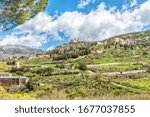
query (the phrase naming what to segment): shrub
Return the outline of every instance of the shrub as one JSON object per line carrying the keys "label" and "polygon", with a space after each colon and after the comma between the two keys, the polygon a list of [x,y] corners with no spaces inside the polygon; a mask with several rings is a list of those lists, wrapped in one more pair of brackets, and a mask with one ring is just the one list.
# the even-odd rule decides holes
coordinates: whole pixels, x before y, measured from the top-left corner
{"label": "shrub", "polygon": [[150,63],[147,67],[147,72],[150,73]]}
{"label": "shrub", "polygon": [[23,72],[21,71],[16,71],[16,74],[20,76],[24,75],[23,74]]}
{"label": "shrub", "polygon": [[80,63],[78,67],[80,69],[78,70],[86,71],[87,69],[87,65],[84,63]]}
{"label": "shrub", "polygon": [[45,69],[44,72],[45,75],[51,75],[54,71],[54,69],[49,67]]}

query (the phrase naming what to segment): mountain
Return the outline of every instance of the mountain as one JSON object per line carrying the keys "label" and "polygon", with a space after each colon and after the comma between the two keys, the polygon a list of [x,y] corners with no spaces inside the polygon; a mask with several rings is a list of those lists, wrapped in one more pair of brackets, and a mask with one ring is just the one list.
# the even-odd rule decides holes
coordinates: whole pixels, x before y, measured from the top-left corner
{"label": "mountain", "polygon": [[26,46],[20,45],[6,45],[4,46],[0,46],[0,59],[5,59],[11,56],[20,55],[24,55],[35,54],[43,52],[42,50],[37,49]]}

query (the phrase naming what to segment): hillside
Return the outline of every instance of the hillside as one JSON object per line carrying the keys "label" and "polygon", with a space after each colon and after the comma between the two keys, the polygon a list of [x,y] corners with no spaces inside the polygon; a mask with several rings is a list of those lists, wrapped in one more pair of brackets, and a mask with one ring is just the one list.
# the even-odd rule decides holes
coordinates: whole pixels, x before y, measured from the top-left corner
{"label": "hillside", "polygon": [[145,54],[145,56],[150,56],[150,31],[145,31],[147,32],[132,33],[118,36],[112,37],[108,39],[101,41],[90,42],[82,41],[75,39],[73,39],[70,43],[62,45],[57,47],[52,51],[50,51],[50,54],[54,61],[55,60],[66,60],[70,58],[79,58],[77,57],[93,54],[96,54],[92,56],[94,57],[95,55],[98,56],[108,56],[109,53],[112,56],[120,56],[121,58],[121,55],[130,57],[129,56],[129,55],[132,56],[139,54],[142,56],[144,56],[140,54]]}
{"label": "hillside", "polygon": [[[23,87],[16,89],[9,86],[5,89],[4,89],[6,97],[2,94],[0,94],[0,98],[9,99],[150,99],[150,31],[142,32],[116,36],[106,40],[93,42],[80,41],[79,39],[75,39],[68,43],[57,47],[53,50],[48,52],[44,55],[42,54],[38,57],[30,59],[26,58],[20,58],[14,62],[20,63],[20,68],[15,68],[15,63],[8,65],[9,61],[1,61],[0,66],[0,71],[3,72],[8,71],[14,75],[21,76],[25,76],[30,78],[29,82]],[[28,94],[28,97],[24,96]]]}
{"label": "hillside", "polygon": [[140,44],[144,46],[149,46],[150,44],[150,30],[142,32],[132,33],[126,34],[113,37],[109,39],[105,40],[105,42],[110,42],[108,41],[114,40],[114,42],[116,38],[116,41],[120,42],[121,45],[121,42],[127,45],[140,45]]}
{"label": "hillside", "polygon": [[21,55],[25,55],[34,54],[42,52],[42,50],[40,50],[36,49],[21,45],[6,45],[4,46],[0,46],[0,59],[5,59],[11,56]]}

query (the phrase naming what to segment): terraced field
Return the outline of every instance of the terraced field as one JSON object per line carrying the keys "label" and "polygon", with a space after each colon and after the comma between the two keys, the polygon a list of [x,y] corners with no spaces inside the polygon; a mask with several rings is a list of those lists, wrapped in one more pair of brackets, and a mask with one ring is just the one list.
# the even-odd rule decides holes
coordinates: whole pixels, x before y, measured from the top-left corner
{"label": "terraced field", "polygon": [[[0,72],[11,72],[14,76],[17,75],[26,76],[30,78],[29,82],[25,86],[21,87],[13,86],[14,87],[1,85],[0,91],[4,93],[0,93],[0,98],[5,99],[150,99],[150,44],[148,39],[147,41],[147,35],[149,34],[142,32],[144,33],[137,33],[130,36],[130,41],[128,35],[123,35],[118,37],[114,37],[100,43],[96,42],[82,42],[72,43],[66,44],[55,49],[53,51],[47,52],[47,56],[37,57],[32,59],[20,58],[16,61],[20,63],[20,68],[16,68],[15,65],[8,65],[9,61],[7,60],[0,62]],[[122,44],[115,40],[119,40],[118,39],[122,42],[127,44]],[[146,37],[144,40],[144,34]]]}

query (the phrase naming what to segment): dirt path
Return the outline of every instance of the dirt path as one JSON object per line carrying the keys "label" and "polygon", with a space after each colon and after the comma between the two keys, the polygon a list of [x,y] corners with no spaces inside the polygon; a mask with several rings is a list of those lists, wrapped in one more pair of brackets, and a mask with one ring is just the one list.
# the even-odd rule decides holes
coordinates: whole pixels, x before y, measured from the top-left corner
{"label": "dirt path", "polygon": [[75,61],[85,57],[86,56],[79,56],[79,57],[74,59],[70,59],[70,61]]}
{"label": "dirt path", "polygon": [[133,70],[131,71],[118,72],[107,72],[101,74],[106,75],[107,75],[111,76],[125,74],[134,74],[146,72],[146,70]]}
{"label": "dirt path", "polygon": [[134,64],[134,62],[129,62],[131,63],[111,63],[99,64],[95,64],[87,65],[87,67],[93,67],[102,66],[106,66],[119,65],[132,64]]}
{"label": "dirt path", "polygon": [[[109,76],[121,75],[126,74],[134,74],[146,72],[146,70],[133,70],[131,71],[117,72],[109,72],[99,73],[95,73],[91,71],[89,71],[88,70],[87,75],[92,75],[101,74]],[[83,74],[79,74],[77,75],[81,75]]]}

